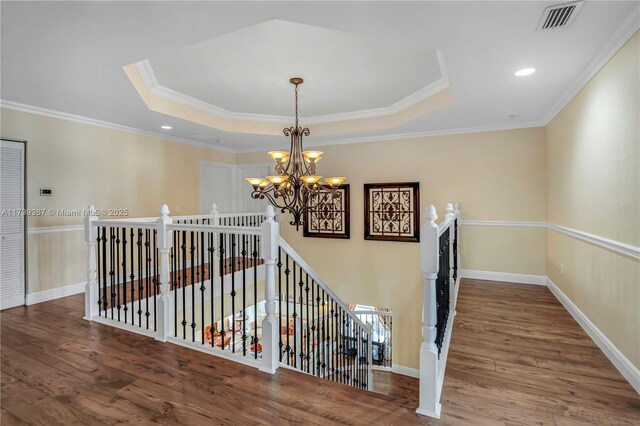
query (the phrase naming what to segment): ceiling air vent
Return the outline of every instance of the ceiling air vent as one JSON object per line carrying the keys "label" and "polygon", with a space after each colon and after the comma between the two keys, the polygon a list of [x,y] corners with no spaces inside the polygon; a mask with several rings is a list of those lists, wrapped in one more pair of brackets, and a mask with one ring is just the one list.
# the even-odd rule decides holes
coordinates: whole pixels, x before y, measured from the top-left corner
{"label": "ceiling air vent", "polygon": [[566,26],[572,23],[580,10],[584,3],[583,1],[577,1],[548,7],[545,9],[537,30],[544,30],[557,28]]}

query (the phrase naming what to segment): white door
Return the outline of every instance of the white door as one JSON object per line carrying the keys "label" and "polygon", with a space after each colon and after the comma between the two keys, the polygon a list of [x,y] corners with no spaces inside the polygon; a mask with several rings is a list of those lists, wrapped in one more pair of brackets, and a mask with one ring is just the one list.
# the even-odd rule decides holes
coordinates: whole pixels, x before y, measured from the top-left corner
{"label": "white door", "polygon": [[218,211],[222,213],[234,212],[234,208],[232,196],[233,192],[233,165],[228,165],[220,163],[210,162],[201,162],[200,186],[201,190],[201,213],[206,214],[210,213],[212,204],[216,203]]}
{"label": "white door", "polygon": [[272,167],[269,165],[260,164],[262,165],[243,165],[239,166],[238,181],[238,208],[243,212],[263,212],[267,203],[266,199],[254,199],[250,196],[254,189],[244,178],[257,177],[264,177],[273,174]]}
{"label": "white door", "polygon": [[0,218],[0,309],[6,309],[24,304],[25,298],[24,237],[25,217],[22,211],[25,207],[24,198],[24,147],[24,143],[5,140],[0,140],[0,209],[1,213]]}

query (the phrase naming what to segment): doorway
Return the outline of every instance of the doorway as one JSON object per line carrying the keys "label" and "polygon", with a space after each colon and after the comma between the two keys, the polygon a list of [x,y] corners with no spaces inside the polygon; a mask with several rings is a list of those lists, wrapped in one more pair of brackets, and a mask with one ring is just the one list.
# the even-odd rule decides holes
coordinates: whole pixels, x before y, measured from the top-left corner
{"label": "doorway", "polygon": [[25,141],[20,141],[1,139],[0,144],[0,279],[0,309],[5,309],[17,306],[23,305],[25,301],[25,204]]}

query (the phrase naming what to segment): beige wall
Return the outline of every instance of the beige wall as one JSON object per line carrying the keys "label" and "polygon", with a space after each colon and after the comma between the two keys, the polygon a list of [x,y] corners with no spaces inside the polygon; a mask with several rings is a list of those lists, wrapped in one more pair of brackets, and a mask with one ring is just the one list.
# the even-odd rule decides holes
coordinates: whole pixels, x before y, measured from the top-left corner
{"label": "beige wall", "polygon": [[[199,213],[200,160],[214,160],[224,162],[234,162],[234,154],[220,152],[133,133],[62,120],[2,108],[0,112],[1,137],[27,140],[27,206],[32,209],[83,209],[91,202],[98,208],[129,208],[132,217],[155,216],[163,203],[168,203],[173,214]],[[28,294],[86,281],[86,254],[81,231],[44,234],[30,234],[28,238]],[[59,217],[47,215],[28,219],[28,228],[83,224],[81,217]],[[43,197],[38,193],[41,187],[53,188],[53,196]]]}
{"label": "beige wall", "polygon": [[[546,128],[548,150],[547,161],[549,170],[548,191],[548,218],[550,222],[636,246],[640,246],[640,109],[639,105],[640,75],[640,37],[637,33],[570,102]],[[548,275],[560,288],[623,353],[635,366],[640,368],[640,262],[550,231],[548,241]]]}
{"label": "beige wall", "polygon": [[[435,203],[442,221],[446,202],[461,202],[463,219],[521,221],[546,221],[546,181],[544,128],[520,130],[458,135],[386,142],[321,147],[325,154],[317,169],[324,176],[347,175],[351,188],[351,240],[305,238],[291,226],[283,225],[282,235],[306,260],[344,301],[391,308],[394,313],[394,363],[418,369],[418,362],[423,287],[419,265],[419,243],[364,241],[363,184],[375,182],[420,181],[421,204],[422,211],[430,203]],[[546,233],[545,229],[479,227],[462,227],[462,251],[465,268],[527,274],[546,275]],[[264,161],[269,158],[265,152],[237,155],[239,163]]]}

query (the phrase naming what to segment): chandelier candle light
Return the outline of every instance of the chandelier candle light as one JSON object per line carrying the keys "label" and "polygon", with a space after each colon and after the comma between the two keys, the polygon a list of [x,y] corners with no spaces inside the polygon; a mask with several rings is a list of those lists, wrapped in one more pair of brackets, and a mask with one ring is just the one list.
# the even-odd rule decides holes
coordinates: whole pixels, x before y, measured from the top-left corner
{"label": "chandelier candle light", "polygon": [[294,216],[290,224],[296,226],[297,231],[304,223],[304,216],[308,208],[316,201],[321,190],[330,191],[336,197],[338,188],[344,181],[346,177],[330,177],[321,182],[322,176],[316,175],[316,165],[322,157],[323,151],[303,151],[302,138],[310,135],[310,129],[299,127],[298,112],[298,86],[303,83],[303,78],[295,77],[289,80],[295,87],[295,126],[283,128],[284,135],[291,138],[290,151],[270,151],[269,154],[275,162],[275,170],[277,175],[264,178],[249,178],[245,179],[253,186],[252,199],[266,199],[276,208],[280,209],[283,213],[288,211]]}

